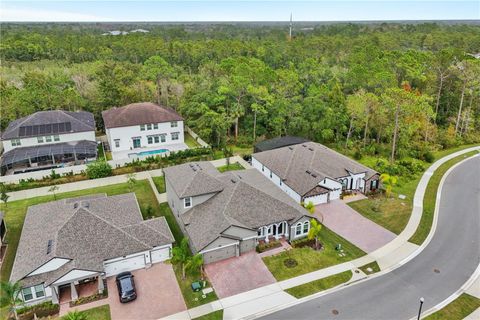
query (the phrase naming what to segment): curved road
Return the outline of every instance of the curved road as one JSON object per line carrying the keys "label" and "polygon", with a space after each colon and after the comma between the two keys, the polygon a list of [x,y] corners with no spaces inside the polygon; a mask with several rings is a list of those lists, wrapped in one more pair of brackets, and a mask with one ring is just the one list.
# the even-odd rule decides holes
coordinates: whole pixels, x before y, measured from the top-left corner
{"label": "curved road", "polygon": [[[420,296],[425,298],[423,309],[425,311],[443,301],[461,287],[472,275],[480,262],[480,157],[476,156],[456,167],[447,177],[443,186],[437,229],[431,241],[419,255],[404,265],[387,274],[340,290],[269,315],[261,319],[389,319],[408,319],[417,316]],[[332,310],[337,310],[338,314],[334,315]]]}

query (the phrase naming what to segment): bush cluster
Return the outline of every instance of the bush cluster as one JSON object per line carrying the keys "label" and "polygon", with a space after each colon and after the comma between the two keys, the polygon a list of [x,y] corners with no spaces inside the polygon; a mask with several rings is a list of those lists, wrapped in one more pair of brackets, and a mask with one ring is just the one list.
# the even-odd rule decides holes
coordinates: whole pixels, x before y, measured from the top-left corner
{"label": "bush cluster", "polygon": [[89,179],[95,179],[107,177],[112,175],[112,168],[110,164],[104,161],[97,161],[87,165],[86,174]]}
{"label": "bush cluster", "polygon": [[30,320],[34,319],[34,314],[39,318],[51,316],[57,314],[59,311],[59,304],[54,304],[50,301],[48,301],[43,303],[31,306],[24,307],[17,310],[18,315],[20,320]]}

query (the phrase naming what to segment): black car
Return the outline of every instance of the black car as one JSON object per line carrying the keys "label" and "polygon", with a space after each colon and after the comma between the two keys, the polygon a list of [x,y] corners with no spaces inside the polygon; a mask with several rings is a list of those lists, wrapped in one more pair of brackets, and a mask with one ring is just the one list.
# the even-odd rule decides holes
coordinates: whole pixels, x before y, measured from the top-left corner
{"label": "black car", "polygon": [[116,280],[120,301],[122,303],[124,303],[135,300],[137,297],[134,280],[134,276],[129,272],[124,272],[117,275]]}

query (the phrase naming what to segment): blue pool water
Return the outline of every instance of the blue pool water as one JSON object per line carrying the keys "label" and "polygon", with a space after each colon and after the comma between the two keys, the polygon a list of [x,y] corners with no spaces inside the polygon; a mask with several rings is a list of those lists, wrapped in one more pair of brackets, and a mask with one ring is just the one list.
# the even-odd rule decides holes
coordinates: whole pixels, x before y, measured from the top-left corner
{"label": "blue pool water", "polygon": [[160,149],[156,150],[144,151],[137,153],[136,154],[136,155],[141,156],[152,155],[164,153],[170,151],[167,149]]}

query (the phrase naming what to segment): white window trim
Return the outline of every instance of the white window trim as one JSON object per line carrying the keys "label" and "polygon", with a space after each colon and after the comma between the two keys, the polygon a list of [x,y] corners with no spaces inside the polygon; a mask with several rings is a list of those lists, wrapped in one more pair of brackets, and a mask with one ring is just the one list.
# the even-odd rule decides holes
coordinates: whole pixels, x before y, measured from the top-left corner
{"label": "white window trim", "polygon": [[[188,197],[184,198],[184,208],[191,208],[192,206],[192,197]],[[190,204],[187,206],[187,199],[189,199]]]}
{"label": "white window trim", "polygon": [[303,224],[301,223],[297,223],[295,227],[295,234],[296,238],[297,236],[301,236],[303,231]]}
{"label": "white window trim", "polygon": [[[35,286],[26,287],[21,289],[21,294],[23,301],[27,302],[36,300],[40,299],[44,299],[46,295],[45,288],[42,284],[38,284],[41,285],[42,285],[43,291],[43,296],[38,297],[36,293]],[[32,297],[32,298],[27,300],[26,301],[23,290],[26,289],[30,289],[30,290]]]}
{"label": "white window trim", "polygon": [[119,148],[120,146],[120,139],[114,139],[114,143],[116,148]]}
{"label": "white window trim", "polygon": [[170,124],[171,124],[171,128],[179,127],[178,126],[178,122],[176,121],[171,121]]}

